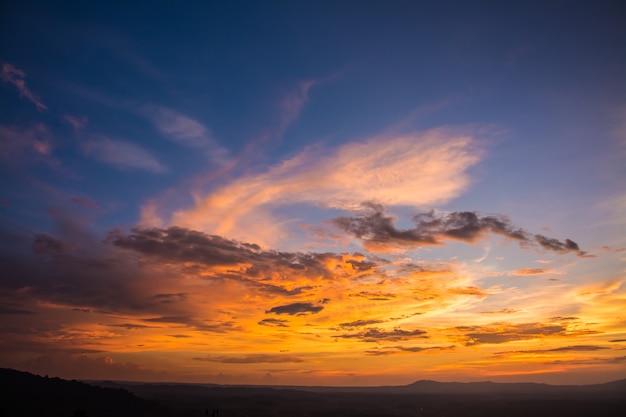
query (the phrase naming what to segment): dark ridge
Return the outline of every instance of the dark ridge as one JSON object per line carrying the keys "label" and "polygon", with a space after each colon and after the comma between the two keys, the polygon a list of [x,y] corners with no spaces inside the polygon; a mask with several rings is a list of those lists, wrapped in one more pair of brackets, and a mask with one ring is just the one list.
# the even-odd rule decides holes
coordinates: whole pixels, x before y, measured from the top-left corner
{"label": "dark ridge", "polygon": [[203,384],[155,383],[96,381],[82,382],[43,377],[8,369],[0,369],[0,417],[101,417],[105,416],[162,417],[185,417],[217,415],[221,417],[358,417],[420,417],[484,416],[532,417],[553,416],[583,417],[626,417],[626,379],[603,384],[576,386],[562,386],[526,383],[507,384],[488,382],[467,383],[420,381],[405,386],[373,387],[234,386]]}
{"label": "dark ridge", "polygon": [[167,416],[164,410],[155,403],[135,396],[125,389],[120,388],[116,389],[93,386],[75,380],[69,381],[58,378],[48,378],[10,369],[0,368],[0,417],[35,417],[39,416],[54,417],[105,417],[109,416],[132,417],[150,416],[155,417]]}

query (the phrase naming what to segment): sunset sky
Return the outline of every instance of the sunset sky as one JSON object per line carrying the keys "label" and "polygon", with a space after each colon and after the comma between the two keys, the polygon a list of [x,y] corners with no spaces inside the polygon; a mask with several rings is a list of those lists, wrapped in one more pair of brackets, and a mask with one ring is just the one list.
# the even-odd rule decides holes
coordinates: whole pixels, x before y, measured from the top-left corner
{"label": "sunset sky", "polygon": [[66,378],[293,385],[403,385],[423,378],[444,381],[525,381],[571,384],[598,383],[626,378],[626,10],[622,1],[269,1],[117,2],[6,1],[0,7],[0,366]]}

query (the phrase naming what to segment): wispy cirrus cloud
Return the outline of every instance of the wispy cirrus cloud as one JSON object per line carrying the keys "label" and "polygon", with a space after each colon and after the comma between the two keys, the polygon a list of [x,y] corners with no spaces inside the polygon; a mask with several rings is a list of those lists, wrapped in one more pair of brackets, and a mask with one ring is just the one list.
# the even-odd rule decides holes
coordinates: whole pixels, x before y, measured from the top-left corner
{"label": "wispy cirrus cloud", "polygon": [[155,173],[163,173],[167,171],[167,167],[160,162],[149,152],[138,145],[128,141],[116,140],[100,136],[102,137],[93,137],[83,142],[81,145],[83,152],[88,156],[101,162],[114,166],[119,169],[124,170],[140,170]]}
{"label": "wispy cirrus cloud", "polygon": [[34,104],[39,111],[43,111],[47,110],[47,106],[41,101],[41,99],[28,88],[25,81],[26,76],[25,72],[8,63],[2,63],[2,70],[0,73],[0,78],[5,82],[13,84],[19,92],[20,96],[25,97]]}
{"label": "wispy cirrus cloud", "polygon": [[254,241],[256,236],[266,235],[276,224],[271,215],[271,209],[283,205],[301,203],[352,210],[363,201],[376,200],[386,204],[420,206],[445,202],[458,195],[470,184],[466,170],[479,161],[483,151],[471,132],[461,129],[435,129],[425,132],[419,132],[397,136],[382,136],[343,145],[333,149],[310,148],[270,168],[265,172],[240,178],[204,195],[197,195],[195,207],[175,212],[171,218],[171,224],[199,228],[205,231],[244,240]]}
{"label": "wispy cirrus cloud", "polygon": [[291,125],[298,119],[303,109],[309,98],[309,91],[317,82],[313,80],[307,80],[301,82],[284,96],[280,103],[281,119],[278,130],[278,136],[282,135],[287,129]]}
{"label": "wispy cirrus cloud", "polygon": [[79,204],[85,208],[91,209],[95,209],[99,208],[99,206],[93,199],[87,198],[73,197],[69,200],[75,204]]}
{"label": "wispy cirrus cloud", "polygon": [[166,138],[182,146],[189,148],[206,151],[214,162],[223,162],[228,155],[228,151],[222,147],[215,141],[209,128],[200,122],[188,116],[173,109],[160,106],[150,105],[144,107],[142,111],[149,119],[157,130]]}

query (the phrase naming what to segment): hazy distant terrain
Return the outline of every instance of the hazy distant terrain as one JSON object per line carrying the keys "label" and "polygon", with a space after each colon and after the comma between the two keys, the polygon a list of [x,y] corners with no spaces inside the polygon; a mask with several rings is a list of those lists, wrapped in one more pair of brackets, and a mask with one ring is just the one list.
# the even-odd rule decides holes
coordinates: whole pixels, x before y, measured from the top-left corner
{"label": "hazy distant terrain", "polygon": [[219,410],[219,417],[240,416],[432,416],[613,416],[623,417],[626,413],[626,379],[605,384],[578,386],[557,386],[542,384],[500,384],[488,382],[470,383],[440,383],[432,381],[418,381],[407,386],[385,387],[287,387],[231,386],[158,383],[154,384],[104,381],[81,382],[42,377],[3,368],[0,372],[0,417],[43,416],[97,416],[136,416],[179,417],[212,415],[214,410]]}

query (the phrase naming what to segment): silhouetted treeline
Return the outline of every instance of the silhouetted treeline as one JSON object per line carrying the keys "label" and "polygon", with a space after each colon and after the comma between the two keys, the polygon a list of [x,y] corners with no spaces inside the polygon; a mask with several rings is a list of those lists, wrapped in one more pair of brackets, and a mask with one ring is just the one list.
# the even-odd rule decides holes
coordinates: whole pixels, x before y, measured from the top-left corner
{"label": "silhouetted treeline", "polygon": [[77,381],[69,381],[57,378],[49,378],[9,369],[0,369],[0,417],[106,417],[110,416],[131,417],[160,417],[168,416],[163,409],[151,401],[137,397],[125,389],[116,389],[93,386]]}
{"label": "silhouetted treeline", "polygon": [[0,417],[101,417],[105,416],[162,417],[245,417],[410,417],[484,417],[491,416],[518,417],[567,416],[626,417],[626,379],[606,384],[583,386],[553,386],[542,384],[497,384],[488,382],[465,384],[422,381],[402,387],[335,388],[331,387],[265,387],[188,384],[102,382],[90,381],[94,386],[81,382],[42,377],[6,369],[0,369]]}

